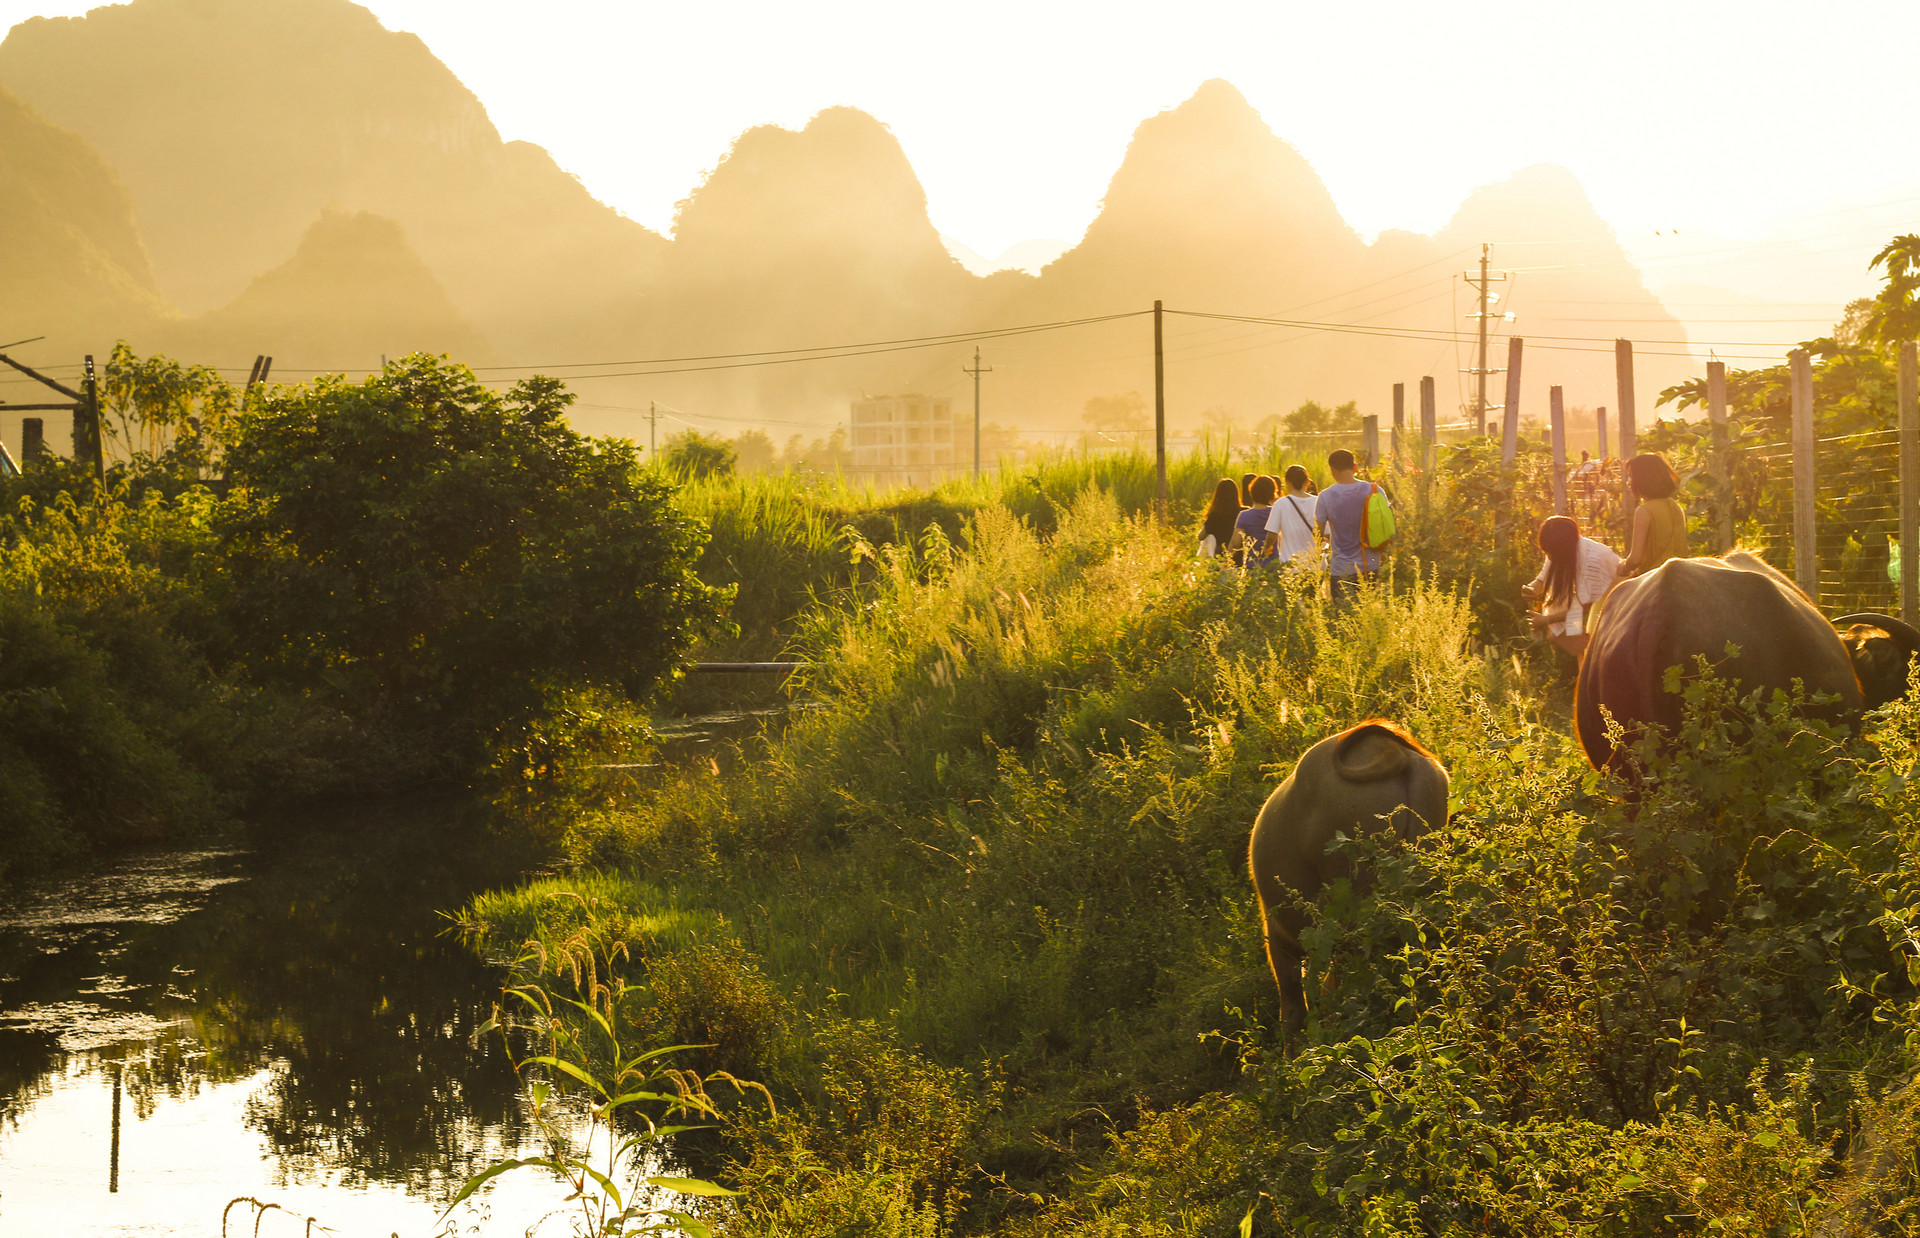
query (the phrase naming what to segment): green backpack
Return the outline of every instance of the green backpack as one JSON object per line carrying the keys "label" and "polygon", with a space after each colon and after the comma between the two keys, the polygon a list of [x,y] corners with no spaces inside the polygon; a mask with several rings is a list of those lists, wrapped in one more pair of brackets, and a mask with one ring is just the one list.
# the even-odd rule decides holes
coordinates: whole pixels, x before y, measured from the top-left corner
{"label": "green backpack", "polygon": [[1396,526],[1394,516],[1384,493],[1377,483],[1370,483],[1372,488],[1365,505],[1362,526],[1362,544],[1365,549],[1376,551],[1386,549],[1396,534]]}

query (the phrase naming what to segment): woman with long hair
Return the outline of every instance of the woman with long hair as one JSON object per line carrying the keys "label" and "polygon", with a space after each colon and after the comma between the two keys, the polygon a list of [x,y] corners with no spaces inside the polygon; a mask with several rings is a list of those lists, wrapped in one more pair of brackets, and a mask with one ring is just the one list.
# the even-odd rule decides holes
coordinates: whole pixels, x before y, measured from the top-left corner
{"label": "woman with long hair", "polygon": [[1625,464],[1627,485],[1640,501],[1634,514],[1628,543],[1629,551],[1619,570],[1622,578],[1642,575],[1670,559],[1688,557],[1686,514],[1673,496],[1679,487],[1679,478],[1665,459],[1657,454],[1639,454]]}
{"label": "woman with long hair", "polygon": [[1315,550],[1314,518],[1316,493],[1310,477],[1304,467],[1294,463],[1287,468],[1284,475],[1285,489],[1272,505],[1266,527],[1267,535],[1264,553],[1276,554],[1281,565],[1293,565],[1301,562]]}
{"label": "woman with long hair", "polygon": [[1243,509],[1240,500],[1240,487],[1230,478],[1222,478],[1217,483],[1198,534],[1199,549],[1197,557],[1208,558],[1215,557],[1225,549],[1234,536],[1236,522]]}
{"label": "woman with long hair", "polygon": [[1601,602],[1616,579],[1621,560],[1608,546],[1580,535],[1576,521],[1564,516],[1554,516],[1542,523],[1536,543],[1547,558],[1538,576],[1521,590],[1524,598],[1538,608],[1529,612],[1531,627],[1577,658],[1583,653],[1588,641],[1587,631],[1593,608]]}

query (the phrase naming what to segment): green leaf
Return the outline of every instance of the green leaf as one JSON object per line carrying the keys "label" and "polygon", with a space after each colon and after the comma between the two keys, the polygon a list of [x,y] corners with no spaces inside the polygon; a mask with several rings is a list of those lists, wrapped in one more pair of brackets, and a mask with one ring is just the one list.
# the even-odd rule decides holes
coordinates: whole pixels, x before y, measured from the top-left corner
{"label": "green leaf", "polygon": [[[712,1229],[696,1218],[684,1213],[669,1210],[661,1213],[670,1219],[672,1225],[682,1230],[691,1238],[712,1238]],[[667,1230],[667,1226],[654,1227],[660,1231]]]}
{"label": "green leaf", "polygon": [[1764,1131],[1756,1133],[1752,1136],[1752,1142],[1762,1147],[1769,1148],[1776,1147],[1781,1140],[1776,1132]]}
{"label": "green leaf", "polygon": [[537,1063],[561,1071],[585,1084],[603,1097],[607,1096],[606,1090],[600,1082],[577,1066],[551,1055],[542,1055],[527,1059],[527,1063]]}
{"label": "green leaf", "polygon": [[459,1191],[442,1211],[441,1216],[445,1216],[491,1179],[516,1168],[535,1166],[554,1168],[554,1162],[545,1156],[499,1162],[468,1178]]}
{"label": "green leaf", "polygon": [[742,1193],[702,1179],[662,1176],[656,1176],[645,1179],[651,1185],[684,1194],[713,1197],[736,1196]]}
{"label": "green leaf", "polygon": [[1241,1238],[1251,1238],[1255,1211],[1258,1200],[1249,1208],[1239,1223],[1238,1231]]}

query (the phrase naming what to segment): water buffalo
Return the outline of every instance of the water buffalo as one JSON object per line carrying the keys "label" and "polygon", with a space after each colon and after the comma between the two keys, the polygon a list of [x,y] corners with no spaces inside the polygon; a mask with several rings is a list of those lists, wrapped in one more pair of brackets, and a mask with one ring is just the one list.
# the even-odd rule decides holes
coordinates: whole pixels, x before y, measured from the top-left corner
{"label": "water buffalo", "polygon": [[1845,629],[1842,640],[1848,651],[1863,694],[1865,708],[1870,710],[1905,696],[1908,688],[1908,668],[1915,655],[1920,653],[1920,632],[1900,620],[1878,613],[1856,613],[1833,619],[1832,626]]}
{"label": "water buffalo", "polygon": [[[1862,692],[1846,647],[1832,626],[1790,580],[1752,554],[1734,551],[1723,558],[1674,559],[1643,575],[1622,582],[1606,597],[1576,678],[1575,732],[1589,760],[1598,768],[1624,759],[1607,740],[1602,705],[1632,735],[1653,724],[1673,732],[1683,719],[1683,697],[1665,690],[1665,671],[1675,666],[1691,671],[1700,655],[1748,692],[1758,688],[1790,689],[1799,680],[1809,694],[1829,694],[1839,700],[1811,711],[1832,721],[1853,721],[1862,711]],[[1738,658],[1728,659],[1727,645],[1739,646]]]}
{"label": "water buffalo", "polygon": [[1291,775],[1268,797],[1253,826],[1249,848],[1249,869],[1261,909],[1269,962],[1278,986],[1285,1030],[1293,1032],[1304,1026],[1306,1014],[1299,935],[1308,922],[1300,901],[1313,899],[1326,883],[1351,873],[1347,857],[1326,851],[1337,831],[1353,837],[1390,827],[1406,841],[1446,820],[1449,780],[1446,769],[1408,733],[1394,723],[1376,718],[1318,742],[1301,755]]}

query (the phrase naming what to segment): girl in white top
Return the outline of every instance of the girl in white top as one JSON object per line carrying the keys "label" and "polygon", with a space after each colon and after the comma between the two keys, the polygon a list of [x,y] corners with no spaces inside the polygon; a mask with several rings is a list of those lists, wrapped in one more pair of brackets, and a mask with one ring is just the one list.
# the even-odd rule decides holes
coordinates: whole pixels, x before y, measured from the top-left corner
{"label": "girl in white top", "polygon": [[1588,629],[1595,610],[1614,583],[1620,562],[1619,556],[1603,544],[1579,535],[1577,524],[1569,517],[1554,516],[1542,523],[1537,543],[1547,557],[1538,576],[1521,591],[1525,599],[1539,608],[1528,615],[1534,632],[1543,632],[1565,651],[1579,658],[1588,643]]}
{"label": "girl in white top", "polygon": [[1287,491],[1274,502],[1266,525],[1267,532],[1266,549],[1270,552],[1277,549],[1279,562],[1284,565],[1305,566],[1302,556],[1311,556],[1316,546],[1313,525],[1315,497],[1308,474],[1303,467],[1296,464],[1286,469],[1285,480]]}

